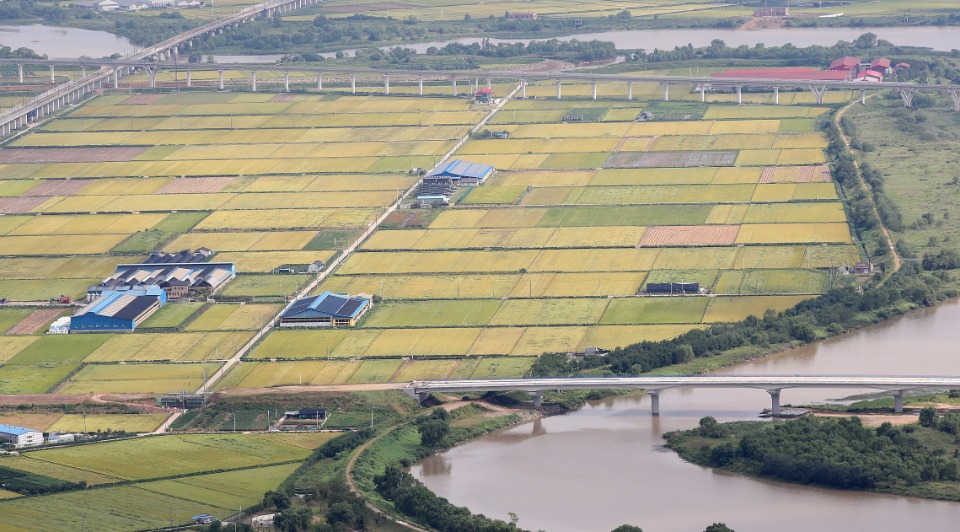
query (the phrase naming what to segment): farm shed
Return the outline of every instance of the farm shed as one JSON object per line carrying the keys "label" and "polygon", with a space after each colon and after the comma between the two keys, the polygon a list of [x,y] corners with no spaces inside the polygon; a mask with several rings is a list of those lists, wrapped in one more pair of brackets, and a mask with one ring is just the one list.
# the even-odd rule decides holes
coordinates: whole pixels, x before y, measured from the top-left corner
{"label": "farm shed", "polygon": [[169,290],[169,297],[178,298],[198,289],[214,292],[235,276],[236,268],[234,263],[221,262],[197,263],[192,262],[182,263],[166,263],[132,264],[119,264],[114,274],[97,285],[89,288],[87,294],[87,301],[95,301],[106,291],[149,285],[156,285],[165,290]]}
{"label": "farm shed", "polygon": [[43,432],[27,428],[12,425],[0,424],[0,443],[12,446],[16,448],[35,446],[42,445],[44,441]]}
{"label": "farm shed", "polygon": [[696,294],[700,293],[700,288],[699,283],[671,282],[666,283],[648,283],[646,286],[646,292],[649,294]]}
{"label": "farm shed", "polygon": [[475,92],[474,100],[479,103],[489,103],[494,95],[494,91],[489,88],[482,88]]}
{"label": "farm shed", "polygon": [[310,420],[321,420],[326,418],[326,413],[325,409],[319,408],[302,408],[296,411],[289,411],[285,412],[285,417],[289,419]]}
{"label": "farm shed", "polygon": [[315,326],[334,327],[355,326],[358,319],[369,310],[371,303],[368,299],[335,294],[327,291],[317,296],[299,299],[279,317],[279,323],[280,327],[308,327]]}
{"label": "farm shed", "polygon": [[163,305],[166,304],[167,298],[166,292],[155,284],[116,290],[107,290],[102,292],[98,298],[81,309],[78,313],[70,318],[70,333],[132,331]]}
{"label": "farm shed", "polygon": [[847,56],[841,58],[835,59],[830,65],[827,70],[836,71],[856,71],[860,64],[860,60],[855,57]]}
{"label": "farm shed", "polygon": [[469,162],[459,159],[455,159],[431,173],[428,177],[433,178],[442,177],[446,177],[450,178],[459,185],[465,185],[474,186],[484,182],[489,177],[495,173],[495,168],[490,165]]}

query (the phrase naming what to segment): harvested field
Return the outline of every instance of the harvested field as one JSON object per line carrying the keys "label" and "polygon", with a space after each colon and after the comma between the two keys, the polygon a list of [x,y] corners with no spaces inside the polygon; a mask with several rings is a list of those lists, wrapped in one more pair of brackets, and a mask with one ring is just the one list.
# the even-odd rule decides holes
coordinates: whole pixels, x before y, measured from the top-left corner
{"label": "harvested field", "polygon": [[43,163],[71,163],[94,162],[106,162],[110,161],[121,162],[131,161],[151,148],[145,147],[128,146],[126,147],[101,147],[39,148],[32,148],[0,149],[0,164]]}
{"label": "harvested field", "polygon": [[718,226],[662,226],[649,228],[644,234],[639,246],[694,246],[731,245],[735,243],[739,229],[738,225],[720,225]]}
{"label": "harvested field", "polygon": [[62,179],[60,180],[45,180],[23,193],[22,196],[70,196],[75,194],[94,182],[94,180],[88,179]]}
{"label": "harvested field", "polygon": [[8,335],[26,335],[33,334],[65,312],[63,308],[44,308],[35,310],[12,327],[5,331],[3,334]]}
{"label": "harvested field", "polygon": [[703,318],[703,323],[726,322],[743,320],[749,316],[761,317],[769,309],[779,312],[792,307],[811,296],[735,296],[733,297],[719,297],[711,298]]}
{"label": "harvested field", "polygon": [[677,168],[711,166],[732,166],[737,159],[737,151],[709,151],[689,152],[678,151],[674,152],[618,152],[611,155],[604,164],[604,168]]}
{"label": "harvested field", "polygon": [[815,182],[822,183],[831,182],[832,180],[828,167],[824,165],[816,166],[786,166],[770,167],[764,168],[759,183],[806,183]]}
{"label": "harvested field", "polygon": [[32,211],[49,200],[49,197],[0,197],[0,213],[7,214],[14,214],[27,213]]}
{"label": "harvested field", "polygon": [[176,178],[169,182],[156,192],[158,194],[180,194],[213,193],[220,192],[234,181],[234,177],[198,177],[194,178]]}
{"label": "harvested field", "polygon": [[129,97],[118,104],[121,105],[148,105],[155,104],[165,96],[164,94],[138,94]]}

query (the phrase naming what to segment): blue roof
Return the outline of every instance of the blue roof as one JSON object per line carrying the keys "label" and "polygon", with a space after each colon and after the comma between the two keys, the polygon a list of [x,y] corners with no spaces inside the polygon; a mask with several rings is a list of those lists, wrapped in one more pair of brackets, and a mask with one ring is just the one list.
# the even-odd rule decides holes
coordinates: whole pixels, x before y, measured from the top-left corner
{"label": "blue roof", "polygon": [[469,162],[458,159],[453,159],[444,166],[436,170],[429,175],[434,176],[447,176],[457,178],[467,178],[484,179],[494,172],[495,168],[490,165]]}
{"label": "blue roof", "polygon": [[161,299],[161,303],[166,303],[166,295],[164,290],[155,285],[149,285],[145,286],[133,287],[123,290],[107,290],[102,293],[100,297],[77,312],[77,316],[88,314],[101,314],[106,310],[108,315],[113,315],[125,308],[129,303],[117,308],[107,309],[110,307],[116,303],[118,299],[128,296],[138,297],[145,296],[155,296]]}
{"label": "blue roof", "polygon": [[326,316],[337,318],[356,318],[369,303],[368,299],[356,297],[352,298],[345,295],[339,295],[327,291],[317,296],[299,299],[286,311],[282,314],[280,318],[299,317]]}
{"label": "blue roof", "polygon": [[21,427],[3,424],[0,424],[0,433],[12,434],[18,436],[30,433],[40,432],[41,431]]}

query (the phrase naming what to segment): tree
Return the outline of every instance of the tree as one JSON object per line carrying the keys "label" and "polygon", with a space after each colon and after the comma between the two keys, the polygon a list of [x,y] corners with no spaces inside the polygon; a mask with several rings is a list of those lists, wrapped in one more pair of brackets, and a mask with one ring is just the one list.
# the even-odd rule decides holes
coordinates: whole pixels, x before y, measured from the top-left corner
{"label": "tree", "polygon": [[704,532],[734,532],[733,530],[723,523],[714,523],[706,528]]}
{"label": "tree", "polygon": [[878,40],[876,34],[868,32],[861,35],[855,40],[853,44],[858,48],[873,48],[877,46]]}
{"label": "tree", "polygon": [[921,410],[919,417],[919,422],[921,426],[931,428],[937,426],[938,416],[936,409],[932,407],[926,407]]}
{"label": "tree", "polygon": [[702,436],[712,438],[720,438],[725,436],[726,432],[722,426],[717,421],[713,416],[706,416],[699,420],[699,431]]}
{"label": "tree", "polygon": [[435,447],[441,444],[449,432],[449,414],[441,408],[437,408],[430,416],[424,416],[417,420],[417,424],[421,437],[421,444],[425,447]]}
{"label": "tree", "polygon": [[340,523],[351,526],[356,522],[356,516],[354,513],[352,505],[346,502],[340,502],[330,505],[325,515],[326,522],[332,525]]}
{"label": "tree", "polygon": [[643,532],[640,527],[633,525],[626,524],[618,526],[610,532]]}
{"label": "tree", "polygon": [[281,492],[270,491],[265,492],[263,499],[263,507],[275,507],[276,509],[281,511],[290,507],[290,500],[289,496]]}
{"label": "tree", "polygon": [[312,510],[308,508],[301,508],[297,509],[286,509],[274,515],[274,526],[278,529],[284,532],[297,532],[307,530],[311,524],[313,515]]}

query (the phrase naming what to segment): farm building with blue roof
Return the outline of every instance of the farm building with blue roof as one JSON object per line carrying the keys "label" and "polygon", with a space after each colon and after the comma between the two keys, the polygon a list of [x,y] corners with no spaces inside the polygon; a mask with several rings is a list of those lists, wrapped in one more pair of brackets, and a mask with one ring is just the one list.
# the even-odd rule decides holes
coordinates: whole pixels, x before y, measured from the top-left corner
{"label": "farm building with blue roof", "polygon": [[464,161],[460,159],[453,159],[444,165],[434,170],[428,177],[446,177],[451,179],[456,183],[460,185],[468,185],[475,186],[482,183],[496,171],[493,166],[479,163],[475,163]]}
{"label": "farm building with blue roof", "polygon": [[44,440],[43,433],[40,431],[22,427],[4,424],[0,424],[0,444],[9,445],[16,448],[35,446],[43,444]]}
{"label": "farm building with blue roof", "polygon": [[366,298],[334,294],[326,290],[325,292],[317,296],[298,299],[285,311],[281,314],[278,324],[282,327],[354,327],[361,316],[368,311],[372,302]]}
{"label": "farm building with blue roof", "polygon": [[98,298],[84,307],[71,318],[69,329],[71,333],[106,332],[127,332],[132,331],[167,302],[166,291],[155,285],[147,285],[118,290],[107,290],[102,292]]}

